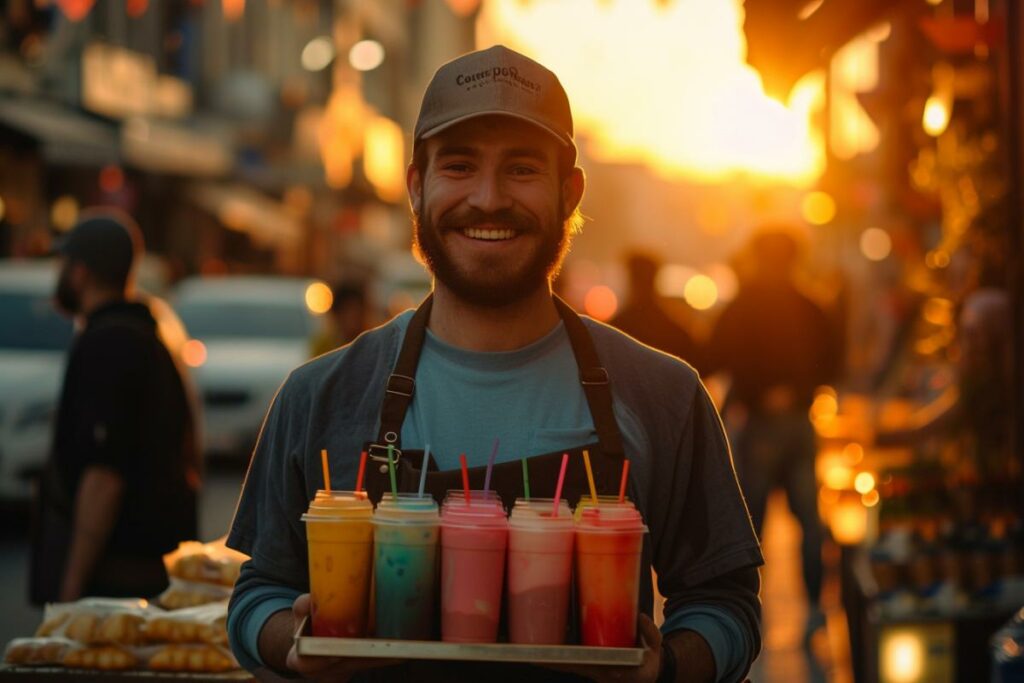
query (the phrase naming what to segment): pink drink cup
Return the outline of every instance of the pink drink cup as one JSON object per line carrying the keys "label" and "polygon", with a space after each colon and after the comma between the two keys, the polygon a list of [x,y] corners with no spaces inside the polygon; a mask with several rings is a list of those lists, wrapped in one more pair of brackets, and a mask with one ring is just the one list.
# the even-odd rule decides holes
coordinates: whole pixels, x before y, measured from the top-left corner
{"label": "pink drink cup", "polygon": [[564,644],[565,640],[573,556],[574,527],[569,507],[563,500],[558,518],[551,515],[553,501],[537,499],[531,501],[517,500],[510,519],[508,572],[509,600],[509,637],[512,644]]}
{"label": "pink drink cup", "polygon": [[441,516],[441,542],[442,548],[441,587],[442,640],[449,642],[496,642],[500,614],[505,562],[508,537],[508,522],[502,507],[491,502],[474,500],[468,507],[462,499],[446,500]]}

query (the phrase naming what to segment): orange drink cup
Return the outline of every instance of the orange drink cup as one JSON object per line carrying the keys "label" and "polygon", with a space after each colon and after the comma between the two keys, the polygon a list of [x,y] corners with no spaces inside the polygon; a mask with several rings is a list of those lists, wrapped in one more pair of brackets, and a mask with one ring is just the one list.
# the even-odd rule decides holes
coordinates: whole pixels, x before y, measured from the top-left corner
{"label": "orange drink cup", "polygon": [[441,514],[441,543],[442,547],[441,588],[442,638],[446,642],[487,643],[496,641],[499,622],[508,536],[508,521],[503,507],[493,500],[480,499],[471,501],[468,506],[462,497],[450,497],[446,501]]}
{"label": "orange drink cup", "polygon": [[373,534],[372,505],[363,492],[319,491],[302,518],[306,525],[308,549],[312,629],[313,636],[342,637],[361,637],[366,635],[372,566]]}
{"label": "orange drink cup", "polygon": [[636,642],[641,555],[643,536],[647,530],[638,511],[630,505],[603,505],[583,509],[576,526],[576,571],[582,644],[587,646],[634,647]]}
{"label": "orange drink cup", "polygon": [[513,508],[509,523],[508,585],[509,593],[509,642],[520,644],[564,644],[565,640],[572,570],[574,531],[572,516],[567,503],[561,500],[557,517],[552,515],[553,500],[549,499],[535,499],[530,502],[519,498]]}

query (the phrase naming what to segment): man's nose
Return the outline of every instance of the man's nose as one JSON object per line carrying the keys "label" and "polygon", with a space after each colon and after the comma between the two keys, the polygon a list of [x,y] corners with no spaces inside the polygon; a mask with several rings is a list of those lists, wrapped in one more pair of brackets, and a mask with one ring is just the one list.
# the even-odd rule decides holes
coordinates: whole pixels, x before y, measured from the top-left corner
{"label": "man's nose", "polygon": [[470,194],[467,199],[467,203],[472,207],[486,213],[492,213],[498,210],[511,207],[512,201],[498,173],[486,171],[478,174],[476,181]]}

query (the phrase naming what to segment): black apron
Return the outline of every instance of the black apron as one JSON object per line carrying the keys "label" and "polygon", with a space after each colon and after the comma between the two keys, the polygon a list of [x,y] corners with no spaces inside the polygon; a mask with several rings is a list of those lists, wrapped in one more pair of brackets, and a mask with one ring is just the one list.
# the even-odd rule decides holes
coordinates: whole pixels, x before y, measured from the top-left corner
{"label": "black apron", "polygon": [[[614,417],[608,375],[600,363],[590,335],[582,321],[564,301],[555,296],[554,303],[564,323],[579,370],[580,380],[597,433],[598,441],[528,458],[531,496],[537,498],[553,498],[563,453],[569,453],[569,459],[561,497],[574,506],[589,490],[582,451],[588,451],[598,494],[617,494],[625,457],[620,432]],[[415,389],[415,377],[432,304],[432,296],[428,296],[416,311],[407,328],[396,365],[388,381],[381,409],[380,428],[376,442],[365,445],[368,455],[364,486],[375,504],[390,487],[387,447],[391,445],[396,463],[396,476],[399,492],[418,491],[423,455],[423,450],[401,449],[401,428]],[[490,682],[530,680],[534,683],[583,680],[578,677],[528,665],[415,661],[375,672],[368,677],[369,681],[473,681],[486,680]],[[499,494],[507,510],[523,492],[521,460],[516,460],[493,465],[491,488]],[[462,489],[461,469],[440,472],[432,458],[427,465],[426,490],[440,503],[448,491]],[[471,489],[483,489],[486,466],[468,469]],[[502,633],[507,610],[502,608]]]}

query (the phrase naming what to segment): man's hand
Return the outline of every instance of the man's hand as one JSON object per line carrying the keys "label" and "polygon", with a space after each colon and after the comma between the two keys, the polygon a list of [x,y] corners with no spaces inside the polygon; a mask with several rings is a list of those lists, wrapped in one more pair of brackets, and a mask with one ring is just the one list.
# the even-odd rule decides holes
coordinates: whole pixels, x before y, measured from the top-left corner
{"label": "man's hand", "polygon": [[[301,656],[297,653],[295,645],[292,643],[285,662],[287,668],[310,680],[342,683],[349,680],[352,676],[364,670],[394,665],[404,660],[375,658],[358,658],[311,656]],[[306,593],[299,596],[292,605],[293,626],[292,634],[304,617],[310,615],[310,595]]]}
{"label": "man's hand", "polygon": [[658,678],[661,666],[662,646],[662,637],[660,631],[649,616],[641,614],[638,620],[638,629],[641,645],[644,649],[643,660],[639,666],[604,666],[582,665],[545,665],[550,668],[571,673],[588,678],[598,683],[654,683]]}

